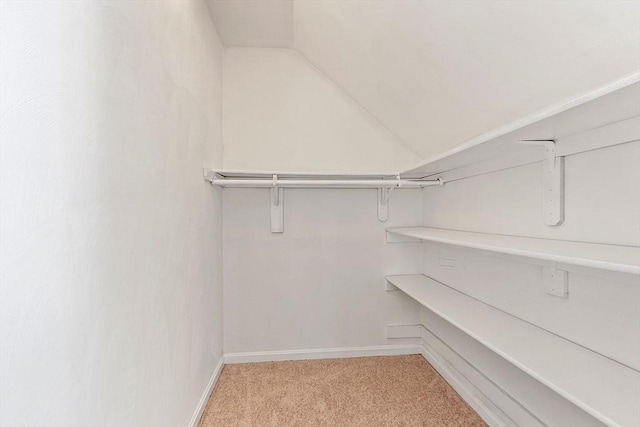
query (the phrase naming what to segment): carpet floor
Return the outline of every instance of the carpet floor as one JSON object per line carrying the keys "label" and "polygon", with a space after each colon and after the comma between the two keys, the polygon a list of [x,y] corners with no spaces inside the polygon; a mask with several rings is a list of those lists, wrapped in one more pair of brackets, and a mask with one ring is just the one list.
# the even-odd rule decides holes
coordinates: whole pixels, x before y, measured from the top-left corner
{"label": "carpet floor", "polygon": [[418,355],[403,356],[373,357],[275,362],[225,365],[203,415],[200,427],[237,426],[405,426],[464,427],[487,426],[482,420],[422,356]]}

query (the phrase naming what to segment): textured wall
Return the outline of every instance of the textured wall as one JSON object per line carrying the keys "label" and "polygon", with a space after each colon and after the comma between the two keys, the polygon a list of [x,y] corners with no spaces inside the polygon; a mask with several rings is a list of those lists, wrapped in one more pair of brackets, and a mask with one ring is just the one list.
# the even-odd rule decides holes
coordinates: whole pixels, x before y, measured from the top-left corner
{"label": "textured wall", "polygon": [[1,273],[0,424],[8,426],[187,425],[221,354],[221,194],[202,180],[201,166],[221,166],[221,48],[203,1],[174,1],[0,2],[0,82]]}

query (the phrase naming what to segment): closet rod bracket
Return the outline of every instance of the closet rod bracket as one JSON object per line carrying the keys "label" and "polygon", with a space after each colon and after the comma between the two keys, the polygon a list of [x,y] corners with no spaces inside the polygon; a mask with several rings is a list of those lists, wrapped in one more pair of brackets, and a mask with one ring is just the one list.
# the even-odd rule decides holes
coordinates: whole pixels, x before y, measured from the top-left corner
{"label": "closet rod bracket", "polygon": [[382,222],[386,222],[388,218],[388,205],[390,197],[394,189],[402,187],[402,182],[399,172],[395,177],[396,184],[395,186],[385,187],[378,187],[378,207],[377,211],[378,215],[378,220]]}
{"label": "closet rod bracket", "polygon": [[278,186],[278,175],[273,173],[273,185],[271,189],[271,233],[284,233],[284,212],[283,203],[284,189]]}

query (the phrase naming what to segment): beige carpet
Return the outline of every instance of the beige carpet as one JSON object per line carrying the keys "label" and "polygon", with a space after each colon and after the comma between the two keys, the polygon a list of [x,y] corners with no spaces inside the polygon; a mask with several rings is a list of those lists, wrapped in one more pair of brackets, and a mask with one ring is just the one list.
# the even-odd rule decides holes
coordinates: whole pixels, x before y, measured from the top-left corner
{"label": "beige carpet", "polygon": [[421,355],[376,357],[225,365],[199,426],[203,427],[224,426],[444,426],[486,426],[482,420],[440,376]]}

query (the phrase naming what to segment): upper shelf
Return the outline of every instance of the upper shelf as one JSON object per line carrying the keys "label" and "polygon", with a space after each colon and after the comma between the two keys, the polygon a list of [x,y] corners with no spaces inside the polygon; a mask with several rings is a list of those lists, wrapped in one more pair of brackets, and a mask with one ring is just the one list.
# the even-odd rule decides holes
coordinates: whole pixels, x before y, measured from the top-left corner
{"label": "upper shelf", "polygon": [[402,227],[400,228],[388,228],[387,232],[418,239],[507,254],[527,257],[612,271],[635,274],[640,274],[640,247],[623,246],[523,237],[460,231],[425,227]]}
{"label": "upper shelf", "polygon": [[317,172],[285,171],[247,170],[218,169],[207,169],[211,173],[224,178],[236,179],[257,179],[270,178],[275,174],[284,179],[395,179],[398,173],[364,172],[337,173]]}
{"label": "upper shelf", "polygon": [[[446,152],[424,161],[418,166],[402,173],[402,178],[425,178],[445,174],[445,182],[451,179],[446,172],[475,165],[481,165],[490,160],[494,162],[500,160],[504,164],[512,166],[540,161],[544,158],[543,151],[538,148],[516,143],[521,140],[556,140],[556,155],[564,156],[596,148],[579,136],[584,133],[636,117],[640,116],[640,74],[635,74],[566,102],[536,113],[471,139]],[[638,138],[638,125],[636,121],[630,125],[631,131],[622,132],[629,136],[626,141],[616,137],[610,144],[627,142]],[[604,141],[596,141],[597,146]],[[487,167],[492,170],[492,164]]]}

